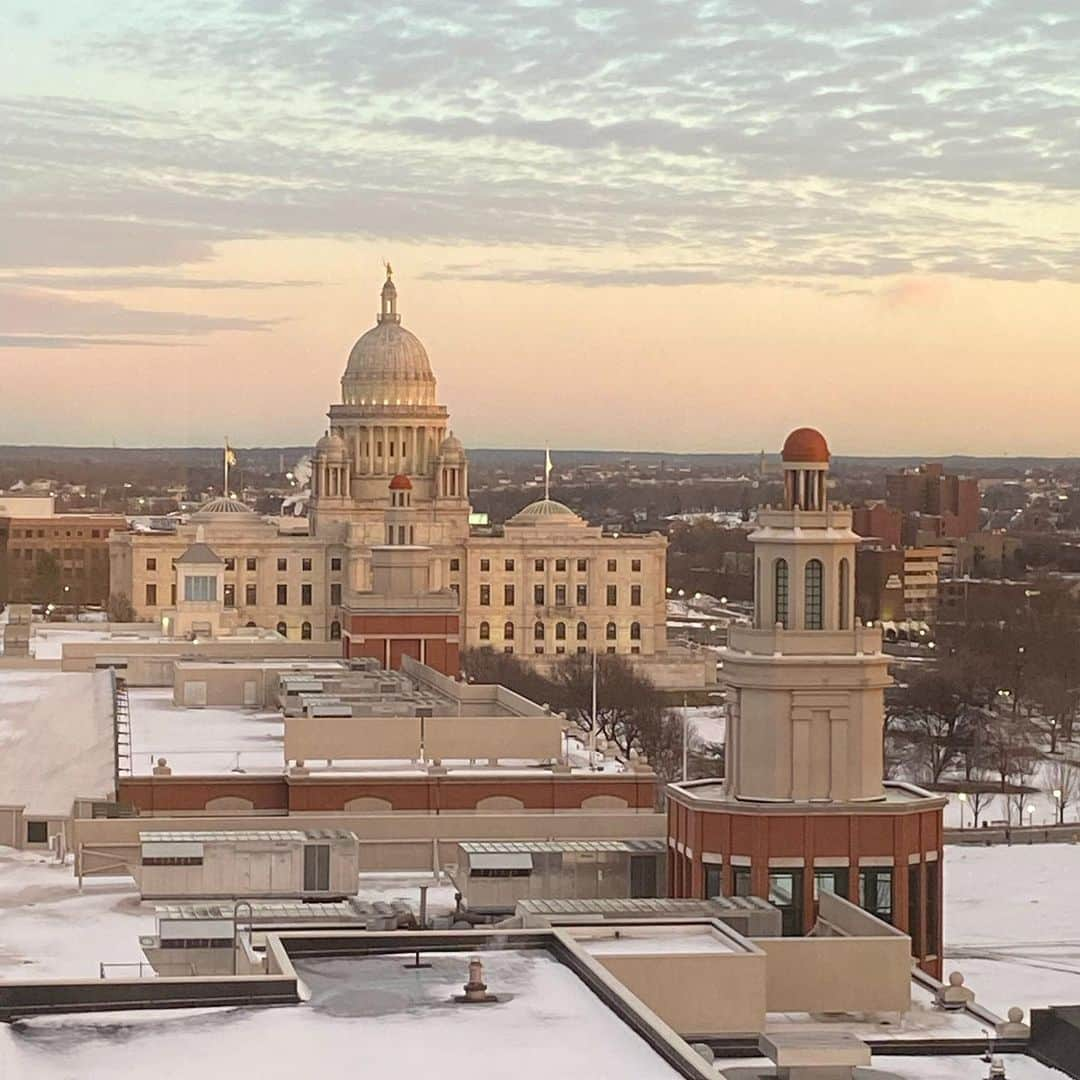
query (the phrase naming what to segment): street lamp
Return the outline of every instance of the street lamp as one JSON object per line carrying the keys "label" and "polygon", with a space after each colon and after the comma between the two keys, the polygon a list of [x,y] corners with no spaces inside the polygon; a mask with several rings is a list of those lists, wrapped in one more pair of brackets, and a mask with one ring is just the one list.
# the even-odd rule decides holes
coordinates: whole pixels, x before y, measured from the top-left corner
{"label": "street lamp", "polygon": [[1029,828],[1033,823],[1033,817],[1035,810],[1034,804],[1027,804],[1029,805],[1024,809],[1028,819],[1028,823]]}
{"label": "street lamp", "polygon": [[1062,799],[1062,790],[1058,788],[1055,788],[1052,793],[1056,803],[1058,824],[1064,824],[1064,809]]}
{"label": "street lamp", "polygon": [[961,791],[958,795],[958,800],[960,804],[960,827],[962,831],[965,827],[964,820],[964,808],[968,800],[966,792]]}

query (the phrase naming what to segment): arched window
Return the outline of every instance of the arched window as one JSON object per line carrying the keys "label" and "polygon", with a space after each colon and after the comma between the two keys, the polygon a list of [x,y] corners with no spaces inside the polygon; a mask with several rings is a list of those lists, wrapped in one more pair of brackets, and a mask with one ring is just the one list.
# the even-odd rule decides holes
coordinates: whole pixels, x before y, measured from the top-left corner
{"label": "arched window", "polygon": [[534,640],[543,641],[545,636],[545,630],[543,622],[537,621],[534,626]]}
{"label": "arched window", "polygon": [[774,600],[775,604],[774,619],[774,624],[779,624],[786,629],[789,624],[789,588],[788,565],[785,559],[777,559],[774,565]]}
{"label": "arched window", "polygon": [[392,525],[387,525],[387,545],[393,545],[394,539],[394,530]]}
{"label": "arched window", "polygon": [[812,559],[807,562],[805,569],[805,590],[804,625],[806,630],[819,630],[823,628],[823,567],[821,561],[817,559]]}
{"label": "arched window", "polygon": [[617,630],[615,622],[610,622],[606,624],[606,640],[611,641],[616,640],[617,636]]}
{"label": "arched window", "polygon": [[633,641],[641,641],[641,627],[639,622],[633,622],[630,627],[630,639]]}
{"label": "arched window", "polygon": [[287,624],[283,621],[277,623],[276,630],[278,634],[284,637],[288,637],[287,628]]}
{"label": "arched window", "polygon": [[312,640],[312,628],[311,623],[304,621],[301,626],[301,640]]}
{"label": "arched window", "polygon": [[576,634],[577,640],[582,641],[587,640],[588,634],[588,627],[586,622],[582,621],[577,624]]}
{"label": "arched window", "polygon": [[333,621],[330,626],[330,640],[340,640],[341,636],[341,623],[338,621]]}
{"label": "arched window", "polygon": [[482,621],[479,626],[479,640],[486,641],[490,640],[490,624],[486,621]]}
{"label": "arched window", "polygon": [[249,621],[245,624],[247,628],[254,628],[258,625],[253,621]]}
{"label": "arched window", "polygon": [[555,639],[561,641],[566,641],[566,627],[564,622],[557,622],[555,629]]}
{"label": "arched window", "polygon": [[513,622],[508,621],[504,625],[503,636],[505,641],[513,641],[515,636],[515,628]]}
{"label": "arched window", "polygon": [[850,583],[850,574],[849,561],[846,557],[840,560],[839,571],[839,629],[844,630],[849,629]]}

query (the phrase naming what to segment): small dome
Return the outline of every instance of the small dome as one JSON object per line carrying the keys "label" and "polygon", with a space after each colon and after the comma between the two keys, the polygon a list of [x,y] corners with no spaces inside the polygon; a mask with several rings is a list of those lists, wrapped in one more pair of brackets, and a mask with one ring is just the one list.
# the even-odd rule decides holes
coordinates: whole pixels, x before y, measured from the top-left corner
{"label": "small dome", "polygon": [[238,499],[221,496],[213,498],[202,504],[192,516],[193,521],[205,515],[230,515],[255,514],[248,506]]}
{"label": "small dome", "polygon": [[403,474],[397,474],[391,480],[389,484],[389,490],[394,491],[411,491],[413,486],[409,477]]}
{"label": "small dome", "polygon": [[323,457],[341,460],[347,456],[347,448],[343,438],[329,430],[317,443],[315,447],[315,453],[317,457]]}
{"label": "small dome", "polygon": [[451,457],[464,458],[464,448],[460,440],[451,431],[439,446],[439,456],[445,458]]}
{"label": "small dome", "polygon": [[580,521],[580,517],[569,507],[562,503],[549,498],[535,501],[525,507],[511,518],[509,522],[522,524],[539,521],[548,521],[559,518]]}
{"label": "small dome", "polygon": [[830,452],[824,436],[814,428],[802,427],[791,432],[785,441],[781,454],[783,462],[815,464],[827,464],[830,459]]}

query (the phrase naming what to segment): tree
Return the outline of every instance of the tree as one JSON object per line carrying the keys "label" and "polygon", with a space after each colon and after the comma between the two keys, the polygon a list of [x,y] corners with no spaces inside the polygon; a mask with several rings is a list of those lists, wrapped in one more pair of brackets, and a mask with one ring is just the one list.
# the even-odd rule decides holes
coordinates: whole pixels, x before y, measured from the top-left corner
{"label": "tree", "polygon": [[110,622],[125,623],[135,621],[136,615],[133,605],[125,592],[111,594],[108,601],[107,612]]}
{"label": "tree", "polygon": [[1051,792],[1057,804],[1057,817],[1060,824],[1064,823],[1067,808],[1080,800],[1080,770],[1070,762],[1060,761],[1053,763],[1048,770],[1046,776]]}
{"label": "tree", "polygon": [[902,755],[914,764],[922,778],[935,785],[958,763],[964,743],[969,735],[969,705],[967,689],[952,670],[944,667],[940,670],[916,673],[909,683],[899,688],[890,704],[887,734],[891,756]]}

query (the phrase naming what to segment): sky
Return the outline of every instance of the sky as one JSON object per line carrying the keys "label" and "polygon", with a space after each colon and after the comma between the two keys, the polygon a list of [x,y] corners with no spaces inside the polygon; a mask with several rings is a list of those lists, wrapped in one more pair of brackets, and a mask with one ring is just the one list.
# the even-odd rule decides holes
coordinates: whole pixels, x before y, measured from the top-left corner
{"label": "sky", "polygon": [[384,259],[393,262],[403,323],[424,341],[456,432],[468,446],[536,446],[725,452],[776,448],[792,426],[819,426],[837,454],[1075,454],[1080,375],[1080,8],[1071,0],[277,0],[5,0],[0,6],[0,443],[117,445],[309,444],[320,436],[352,342],[375,321]]}

